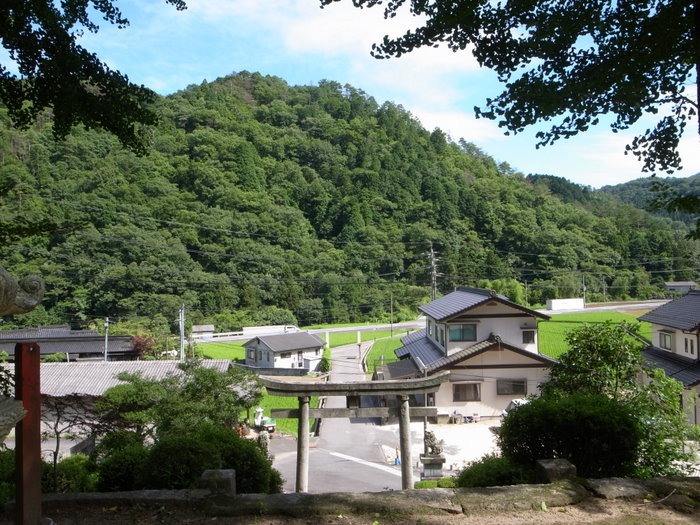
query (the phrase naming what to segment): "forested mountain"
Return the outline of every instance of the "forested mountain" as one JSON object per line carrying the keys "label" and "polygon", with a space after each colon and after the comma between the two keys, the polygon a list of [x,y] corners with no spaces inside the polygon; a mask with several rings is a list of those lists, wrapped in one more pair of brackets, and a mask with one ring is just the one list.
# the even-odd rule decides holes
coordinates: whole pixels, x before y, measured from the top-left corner
{"label": "forested mountain", "polygon": [[589,300],[655,296],[664,280],[696,279],[697,245],[685,240],[682,227],[627,205],[586,203],[557,196],[545,180],[527,179],[504,164],[498,164],[473,144],[450,141],[441,130],[426,131],[407,111],[391,103],[379,105],[365,92],[333,82],[292,87],[280,79],[245,72],[187,89],[157,101],[162,121],[152,133],[152,151],[142,158],[122,149],[111,135],[78,128],[65,142],[54,142],[46,119],[25,133],[12,129],[4,112],[0,116],[0,261],[17,277],[34,271],[48,282],[44,306],[28,315],[6,320],[5,326],[67,322],[82,326],[104,317],[125,322],[143,318],[163,329],[176,321],[178,308],[184,303],[189,323],[215,322],[218,329],[232,330],[248,324],[342,322],[387,319],[393,307],[394,320],[415,315],[415,307],[429,298],[434,284],[439,293],[460,285],[494,286],[515,299],[537,304],[551,297],[581,296],[584,280]]}
{"label": "forested mountain", "polygon": [[660,183],[667,186],[671,190],[681,195],[696,194],[700,193],[700,174],[685,178],[678,178],[670,177],[658,179],[649,177],[637,179],[621,184],[610,186],[603,186],[598,192],[609,195],[621,202],[629,204],[641,209],[648,209],[656,215],[671,218],[689,225],[693,224],[694,220],[693,216],[687,213],[677,212],[670,213],[663,209],[653,209],[653,200],[658,196],[653,190],[654,185]]}

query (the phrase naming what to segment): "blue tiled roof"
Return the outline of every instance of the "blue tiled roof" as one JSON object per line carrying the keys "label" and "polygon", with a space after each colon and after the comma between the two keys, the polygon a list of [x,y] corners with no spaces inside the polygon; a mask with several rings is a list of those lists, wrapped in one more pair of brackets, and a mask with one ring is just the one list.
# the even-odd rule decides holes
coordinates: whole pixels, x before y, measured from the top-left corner
{"label": "blue tiled roof", "polygon": [[665,350],[657,348],[652,346],[648,346],[642,351],[642,355],[652,367],[663,369],[667,376],[681,381],[685,387],[692,387],[700,383],[700,364],[697,360],[693,360],[682,357]]}
{"label": "blue tiled roof", "polygon": [[692,290],[685,295],[679,298],[669,302],[639,317],[640,320],[685,331],[694,331],[700,329],[700,290]]}
{"label": "blue tiled roof", "polygon": [[482,304],[491,301],[496,301],[539,318],[548,319],[548,316],[536,311],[512,302],[505,296],[488,290],[477,288],[470,288],[462,287],[448,294],[425,305],[420,306],[419,310],[435,320],[442,321],[448,319]]}

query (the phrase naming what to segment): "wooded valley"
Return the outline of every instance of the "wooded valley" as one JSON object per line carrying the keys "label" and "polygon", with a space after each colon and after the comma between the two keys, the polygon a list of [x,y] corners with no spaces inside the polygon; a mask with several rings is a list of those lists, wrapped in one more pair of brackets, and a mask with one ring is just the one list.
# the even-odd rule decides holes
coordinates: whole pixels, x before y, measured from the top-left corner
{"label": "wooded valley", "polygon": [[[122,148],[114,136],[78,127],[65,141],[54,141],[48,114],[26,133],[11,128],[5,110],[0,113],[0,262],[16,277],[35,272],[44,277],[48,289],[42,306],[27,315],[6,319],[1,328],[66,323],[82,328],[106,317],[128,326],[131,322],[166,332],[177,326],[177,310],[184,304],[189,324],[213,323],[222,331],[258,324],[314,324],[413,319],[418,305],[461,284],[495,288],[517,302],[538,306],[550,298],[580,296],[585,292],[589,301],[661,296],[664,281],[698,279],[698,242],[686,240],[687,225],[622,203],[609,193],[577,185],[552,175],[526,175],[492,159],[476,145],[423,128],[409,112],[391,102],[380,105],[363,91],[327,80],[316,86],[291,86],[279,78],[243,72],[157,99],[160,125],[149,130],[152,151],[140,157]],[[700,177],[687,180],[698,191]]]}

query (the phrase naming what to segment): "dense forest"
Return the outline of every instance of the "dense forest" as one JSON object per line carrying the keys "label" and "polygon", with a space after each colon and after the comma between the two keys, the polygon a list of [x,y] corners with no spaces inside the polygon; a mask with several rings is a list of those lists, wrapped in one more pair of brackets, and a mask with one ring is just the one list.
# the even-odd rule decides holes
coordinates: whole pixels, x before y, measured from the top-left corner
{"label": "dense forest", "polygon": [[600,193],[608,194],[620,201],[642,209],[647,209],[656,215],[672,218],[677,221],[681,221],[689,225],[694,223],[695,217],[689,213],[677,212],[669,212],[654,205],[659,193],[665,186],[681,195],[700,194],[700,174],[685,178],[678,178],[668,177],[659,179],[648,177],[633,180],[626,183],[612,186],[605,186],[600,189]]}
{"label": "dense forest", "polygon": [[157,101],[161,123],[149,131],[152,150],[142,157],[125,150],[109,134],[78,128],[64,141],[53,140],[48,114],[26,133],[12,128],[5,112],[0,112],[0,262],[16,277],[35,272],[43,276],[48,290],[42,306],[30,314],[4,319],[4,327],[64,323],[86,327],[104,318],[123,323],[144,322],[166,330],[176,325],[178,309],[184,304],[188,323],[214,322],[219,330],[234,330],[249,324],[300,324],[398,320],[415,317],[417,305],[458,285],[488,286],[533,306],[551,298],[583,295],[590,301],[659,296],[664,281],[697,279],[697,244],[685,239],[686,225],[652,214],[554,176],[526,176],[489,157],[474,144],[453,140],[440,130],[426,131],[408,111],[392,103],[378,104],[371,96],[350,86],[325,81],[316,86],[290,86],[280,78],[244,72],[183,90]]}

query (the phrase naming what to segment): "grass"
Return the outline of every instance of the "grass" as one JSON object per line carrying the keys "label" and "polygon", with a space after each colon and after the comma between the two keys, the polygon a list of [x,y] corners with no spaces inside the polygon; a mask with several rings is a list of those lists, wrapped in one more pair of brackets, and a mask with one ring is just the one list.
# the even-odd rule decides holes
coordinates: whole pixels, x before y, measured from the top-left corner
{"label": "grass", "polygon": [[[607,321],[618,323],[625,321],[633,323],[637,321],[636,317],[630,314],[612,311],[590,312],[552,315],[549,321],[540,321],[538,325],[538,344],[540,353],[555,358],[568,350],[568,346],[565,339],[566,334],[575,328],[587,323],[603,323]],[[649,323],[641,322],[640,335],[648,340],[651,336],[651,327]]]}
{"label": "grass", "polygon": [[[294,397],[275,396],[264,393],[263,398],[259,404],[259,406],[264,408],[264,415],[270,417],[271,413],[271,409],[298,409],[298,400]],[[276,432],[283,432],[292,435],[297,436],[298,432],[298,419],[276,419]],[[318,398],[314,396],[310,401],[310,407],[318,407]],[[316,420],[310,419],[310,429],[312,429]]]}
{"label": "grass", "polygon": [[[400,331],[396,330],[392,331],[388,330],[377,330],[371,329],[364,331],[360,330],[361,340],[363,342],[375,341],[386,338],[399,334],[402,336],[407,333],[403,330]],[[330,332],[330,346],[331,348],[344,345],[355,344],[357,343],[357,331],[350,332]]]}
{"label": "grass", "polygon": [[374,343],[367,355],[366,360],[369,372],[373,372],[376,366],[380,366],[380,362],[384,357],[384,363],[392,362],[397,360],[394,350],[402,346],[400,338],[406,334],[401,334],[400,336],[396,336],[379,340]]}
{"label": "grass", "polygon": [[245,350],[242,345],[243,342],[233,341],[228,342],[200,342],[196,344],[197,351],[201,353],[204,358],[211,359],[245,360]]}

